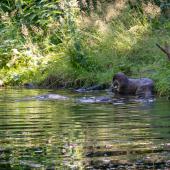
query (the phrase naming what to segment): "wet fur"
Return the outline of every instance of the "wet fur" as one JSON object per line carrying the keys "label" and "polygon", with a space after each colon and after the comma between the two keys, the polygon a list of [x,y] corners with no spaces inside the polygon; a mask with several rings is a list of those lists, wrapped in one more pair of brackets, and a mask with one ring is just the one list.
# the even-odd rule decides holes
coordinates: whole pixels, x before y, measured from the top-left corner
{"label": "wet fur", "polygon": [[148,78],[144,78],[136,79],[129,78],[123,73],[116,73],[118,74],[114,75],[113,80],[112,88],[115,93],[123,94],[127,94],[136,95],[140,97],[144,97],[147,98],[152,96],[153,94],[153,90],[154,84],[152,80]]}

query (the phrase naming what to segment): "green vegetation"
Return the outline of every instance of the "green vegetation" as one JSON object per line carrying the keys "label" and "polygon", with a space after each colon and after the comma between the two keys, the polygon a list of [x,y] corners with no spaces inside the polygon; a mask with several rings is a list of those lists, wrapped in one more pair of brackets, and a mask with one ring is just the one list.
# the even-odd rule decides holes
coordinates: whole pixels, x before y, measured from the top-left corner
{"label": "green vegetation", "polygon": [[170,63],[165,55],[156,47],[156,43],[162,44],[166,41],[170,43],[170,22],[160,14],[160,7],[151,1],[140,1],[140,6],[136,5],[135,8],[125,1],[121,0],[102,4],[97,1],[92,5],[91,10],[84,8],[80,0],[78,5],[77,0],[50,0],[52,1],[44,0],[35,1],[31,0],[25,1],[16,0],[14,1],[6,0],[0,4],[0,31],[1,35],[0,40],[0,79],[7,85],[21,85],[26,82],[32,82],[41,86],[50,88],[55,87],[76,87],[102,83],[110,83],[113,75],[117,72],[121,71],[130,76],[137,77],[149,77],[155,80],[157,92],[161,95],[165,95],[170,94]]}

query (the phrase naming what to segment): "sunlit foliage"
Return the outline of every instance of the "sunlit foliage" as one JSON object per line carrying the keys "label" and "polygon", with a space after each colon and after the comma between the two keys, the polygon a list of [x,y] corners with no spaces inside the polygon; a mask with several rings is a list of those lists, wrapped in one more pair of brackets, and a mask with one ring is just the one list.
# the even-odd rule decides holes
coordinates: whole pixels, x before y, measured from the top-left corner
{"label": "sunlit foliage", "polygon": [[[110,83],[112,75],[119,71],[124,72],[130,76],[141,77],[145,76],[153,78],[156,83],[156,89],[161,94],[165,94],[170,91],[169,81],[169,64],[166,57],[163,54],[155,45],[156,42],[162,43],[169,40],[169,30],[170,26],[169,21],[161,15],[160,2],[146,0],[136,1],[126,0],[105,1],[95,0],[39,0],[30,0],[26,1],[22,0],[8,1],[4,0],[0,5],[0,31],[1,35],[0,40],[0,78],[6,85],[21,85],[26,82],[32,82],[47,87],[60,87],[81,86],[102,83]],[[164,66],[164,72],[160,69]]]}

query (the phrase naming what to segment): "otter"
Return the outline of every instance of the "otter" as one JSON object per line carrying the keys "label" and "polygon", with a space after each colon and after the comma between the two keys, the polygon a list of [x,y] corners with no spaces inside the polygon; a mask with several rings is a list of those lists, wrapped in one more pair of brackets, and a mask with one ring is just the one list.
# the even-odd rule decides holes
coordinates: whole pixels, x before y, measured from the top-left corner
{"label": "otter", "polygon": [[154,83],[153,80],[152,80],[148,78],[141,78],[137,79],[129,78],[123,73],[118,73],[113,76],[112,85],[112,91],[115,93],[126,95],[128,94],[131,95],[137,95],[138,97],[149,98],[153,96]]}

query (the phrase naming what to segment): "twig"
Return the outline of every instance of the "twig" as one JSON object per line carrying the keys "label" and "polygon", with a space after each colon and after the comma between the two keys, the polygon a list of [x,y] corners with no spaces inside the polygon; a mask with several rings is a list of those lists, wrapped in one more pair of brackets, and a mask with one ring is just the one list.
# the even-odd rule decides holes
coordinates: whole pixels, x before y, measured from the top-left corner
{"label": "twig", "polygon": [[165,47],[164,48],[162,47],[157,43],[156,42],[156,46],[162,50],[160,51],[163,51],[167,56],[170,61],[170,46],[167,46],[169,45],[165,43]]}

